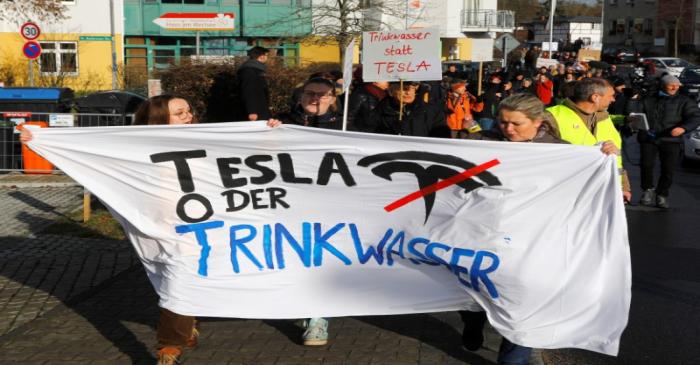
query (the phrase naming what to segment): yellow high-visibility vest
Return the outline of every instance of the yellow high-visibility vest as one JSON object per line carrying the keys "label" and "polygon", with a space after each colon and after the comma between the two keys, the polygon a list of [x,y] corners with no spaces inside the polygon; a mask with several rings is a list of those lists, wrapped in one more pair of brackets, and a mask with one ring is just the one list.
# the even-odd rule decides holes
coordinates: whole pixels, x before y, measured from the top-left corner
{"label": "yellow high-visibility vest", "polygon": [[[615,128],[613,123],[610,117],[598,122],[595,128],[595,135],[593,135],[579,115],[570,108],[564,105],[558,105],[546,109],[554,116],[560,133],[561,139],[573,144],[578,145],[593,146],[600,142],[611,141],[617,148],[621,150],[621,137],[619,133]],[[622,172],[622,158],[619,154],[617,157],[617,165],[620,172]]]}

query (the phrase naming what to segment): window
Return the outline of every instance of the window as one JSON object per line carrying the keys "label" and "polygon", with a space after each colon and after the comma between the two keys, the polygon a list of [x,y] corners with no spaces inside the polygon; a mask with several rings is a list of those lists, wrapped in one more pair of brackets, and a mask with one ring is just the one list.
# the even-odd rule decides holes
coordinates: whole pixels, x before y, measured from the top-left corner
{"label": "window", "polygon": [[251,4],[266,4],[267,2],[267,0],[248,0],[248,3]]}
{"label": "window", "polygon": [[643,33],[644,19],[640,18],[637,18],[635,19],[634,20],[634,32],[637,33]]}
{"label": "window", "polygon": [[623,19],[617,19],[615,31],[616,34],[625,34],[625,20]]}
{"label": "window", "polygon": [[161,0],[161,3],[168,4],[194,4],[201,5],[205,3],[205,0]]}
{"label": "window", "polygon": [[610,5],[616,5],[618,4],[618,0],[611,0],[609,1]]}
{"label": "window", "polygon": [[73,42],[41,42],[42,52],[39,59],[40,69],[43,74],[60,75],[78,75],[77,43]]}
{"label": "window", "polygon": [[653,19],[647,18],[644,20],[643,30],[644,34],[651,35],[653,31]]}

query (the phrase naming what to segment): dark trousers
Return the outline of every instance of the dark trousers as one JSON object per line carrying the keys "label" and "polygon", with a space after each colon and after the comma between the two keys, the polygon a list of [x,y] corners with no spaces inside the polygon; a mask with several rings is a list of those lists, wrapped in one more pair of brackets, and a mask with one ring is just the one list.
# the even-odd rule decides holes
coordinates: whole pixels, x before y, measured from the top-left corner
{"label": "dark trousers", "polygon": [[[532,351],[532,348],[515,344],[503,337],[499,350],[497,364],[500,365],[525,365],[529,364],[529,358]],[[487,318],[485,312],[459,311],[462,320],[466,327],[465,329],[482,331]]]}
{"label": "dark trousers", "polygon": [[532,348],[519,345],[513,343],[508,340],[504,337],[502,340],[499,350],[497,362],[498,365],[528,365],[530,356],[532,351]]}
{"label": "dark trousers", "polygon": [[175,313],[164,308],[161,308],[159,321],[157,327],[157,338],[159,347],[172,346],[181,347],[185,347],[192,334],[195,323],[195,317],[182,315]]}
{"label": "dark trousers", "polygon": [[658,155],[660,162],[660,169],[661,171],[656,190],[657,195],[667,197],[669,194],[669,190],[672,184],[674,169],[676,166],[681,147],[680,143],[654,141],[656,142],[640,142],[640,150],[641,188],[645,190],[654,188],[654,167]]}

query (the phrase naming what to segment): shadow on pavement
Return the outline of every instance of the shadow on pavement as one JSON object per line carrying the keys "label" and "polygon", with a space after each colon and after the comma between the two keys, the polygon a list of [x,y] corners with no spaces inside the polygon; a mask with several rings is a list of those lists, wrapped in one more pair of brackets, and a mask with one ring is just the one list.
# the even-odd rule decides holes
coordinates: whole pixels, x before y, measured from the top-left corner
{"label": "shadow on pavement", "polygon": [[[117,281],[134,275],[146,277],[128,242],[102,239],[99,235],[88,239],[69,236],[39,234],[31,237],[0,237],[0,335],[0,342],[15,341],[22,337],[29,337],[33,343],[37,341],[36,335],[26,335],[42,331],[34,328],[37,318],[50,317],[63,310],[69,310],[81,316],[120,352],[128,356],[132,363],[155,363],[154,351],[143,343],[123,323],[139,323],[153,331],[158,314],[157,297],[149,284],[132,293],[125,293],[122,297],[93,305],[86,305],[85,302]],[[31,232],[37,232],[52,224],[53,220],[19,211],[15,219],[29,225]],[[19,192],[10,192],[13,197],[22,200],[43,211],[58,214],[53,207]],[[47,352],[46,348],[54,345],[43,346],[39,344],[26,348],[26,351]],[[57,351],[65,350],[60,347],[60,339],[65,336],[69,342],[71,334],[56,331],[59,341]],[[74,348],[75,343],[68,343]]]}
{"label": "shadow on pavement", "polygon": [[[457,331],[449,324],[440,320],[432,315],[424,314],[417,314],[413,315],[377,316],[353,317],[359,320],[376,327],[418,340],[424,344],[435,348],[443,352],[454,359],[463,361],[471,365],[493,365],[494,363],[485,359],[477,354],[469,352],[461,348],[461,332]],[[415,326],[415,321],[423,322],[420,326]]]}

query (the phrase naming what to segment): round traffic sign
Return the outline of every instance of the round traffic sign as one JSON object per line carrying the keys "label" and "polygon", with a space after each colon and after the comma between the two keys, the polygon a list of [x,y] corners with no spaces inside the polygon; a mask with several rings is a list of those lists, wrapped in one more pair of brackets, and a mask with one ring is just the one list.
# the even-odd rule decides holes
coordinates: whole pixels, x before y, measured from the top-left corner
{"label": "round traffic sign", "polygon": [[39,27],[37,24],[30,22],[26,22],[28,23],[24,23],[21,27],[20,32],[23,38],[27,40],[34,40],[38,38],[40,36],[41,32]]}
{"label": "round traffic sign", "polygon": [[31,59],[35,59],[39,57],[41,53],[41,49],[40,44],[34,41],[27,41],[24,45],[22,50],[24,55],[28,58]]}

